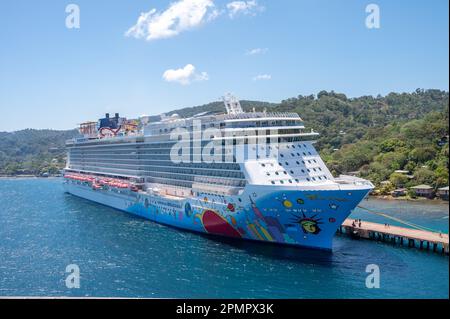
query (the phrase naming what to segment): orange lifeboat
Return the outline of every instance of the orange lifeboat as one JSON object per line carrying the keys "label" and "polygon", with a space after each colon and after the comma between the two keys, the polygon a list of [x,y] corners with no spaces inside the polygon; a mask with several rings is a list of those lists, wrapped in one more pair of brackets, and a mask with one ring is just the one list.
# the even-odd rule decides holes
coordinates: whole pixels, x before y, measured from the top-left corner
{"label": "orange lifeboat", "polygon": [[103,187],[97,184],[95,182],[92,186],[93,189],[96,190],[100,189]]}

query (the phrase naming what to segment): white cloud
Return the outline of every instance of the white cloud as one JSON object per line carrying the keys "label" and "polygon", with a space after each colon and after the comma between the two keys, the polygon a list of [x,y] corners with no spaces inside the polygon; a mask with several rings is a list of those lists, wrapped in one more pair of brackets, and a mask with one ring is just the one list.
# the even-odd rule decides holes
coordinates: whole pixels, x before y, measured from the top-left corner
{"label": "white cloud", "polygon": [[124,35],[140,39],[153,40],[167,38],[175,36],[182,32],[196,27],[207,21],[211,21],[219,15],[219,11],[214,9],[214,4],[212,0],[180,0],[170,5],[164,12],[158,12],[155,8],[146,13],[142,13],[138,19],[136,24],[129,29]]}
{"label": "white cloud", "polygon": [[259,5],[256,0],[251,0],[249,1],[234,1],[227,4],[226,6],[228,10],[229,16],[232,18],[237,15],[239,14],[250,15],[254,15],[257,13],[256,12],[264,10],[264,7]]}
{"label": "white cloud", "polygon": [[246,55],[250,55],[265,54],[268,50],[268,48],[257,48],[249,50],[246,51]]}
{"label": "white cloud", "polygon": [[262,75],[258,75],[254,77],[253,78],[254,81],[265,80],[269,80],[271,79],[271,75],[267,74],[260,74]]}
{"label": "white cloud", "polygon": [[208,14],[207,21],[208,22],[209,22],[216,19],[218,17],[223,13],[223,10],[214,9]]}
{"label": "white cloud", "polygon": [[220,16],[227,13],[231,19],[240,14],[245,15],[256,15],[256,13],[264,10],[264,7],[258,4],[257,0],[241,1],[233,1],[228,3],[222,9],[215,6],[213,0],[179,0],[173,3],[164,11],[157,11],[157,9],[151,9],[150,11],[141,13],[136,23],[125,32],[125,36],[132,37],[149,41],[173,37],[183,32],[194,28],[214,20]]}
{"label": "white cloud", "polygon": [[162,76],[165,81],[170,82],[175,82],[179,83],[183,85],[187,85],[194,81],[205,81],[209,79],[208,73],[204,72],[198,73],[195,71],[195,67],[191,64],[187,64],[185,67],[177,69],[170,69],[165,71]]}

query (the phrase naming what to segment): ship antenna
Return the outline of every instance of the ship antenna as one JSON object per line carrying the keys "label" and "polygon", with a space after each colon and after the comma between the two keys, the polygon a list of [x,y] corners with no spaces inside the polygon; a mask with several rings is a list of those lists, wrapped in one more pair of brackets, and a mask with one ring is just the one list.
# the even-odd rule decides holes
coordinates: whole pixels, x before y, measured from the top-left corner
{"label": "ship antenna", "polygon": [[226,94],[226,95],[222,97],[224,103],[226,108],[227,114],[237,114],[244,113],[240,104],[239,100],[234,96],[229,93]]}

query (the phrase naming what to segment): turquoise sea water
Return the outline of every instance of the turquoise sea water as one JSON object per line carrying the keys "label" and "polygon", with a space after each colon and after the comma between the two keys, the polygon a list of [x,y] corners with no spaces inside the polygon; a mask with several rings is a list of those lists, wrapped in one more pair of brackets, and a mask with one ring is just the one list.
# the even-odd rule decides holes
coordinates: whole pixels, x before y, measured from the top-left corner
{"label": "turquoise sea water", "polygon": [[[3,179],[0,183],[0,296],[88,296],[143,297],[222,298],[449,298],[449,260],[446,256],[414,249],[395,247],[386,244],[335,236],[333,253],[220,239],[196,234],[161,225],[63,193],[60,179]],[[448,233],[449,204],[430,202],[414,202],[370,200],[361,204],[366,207],[389,214],[398,218]],[[365,270],[368,264],[377,264],[380,269],[380,289],[367,289],[365,283],[367,274]],[[80,288],[70,289],[65,286],[66,268],[70,264],[77,264],[80,270]],[[357,210],[352,217],[395,224],[379,216]]]}

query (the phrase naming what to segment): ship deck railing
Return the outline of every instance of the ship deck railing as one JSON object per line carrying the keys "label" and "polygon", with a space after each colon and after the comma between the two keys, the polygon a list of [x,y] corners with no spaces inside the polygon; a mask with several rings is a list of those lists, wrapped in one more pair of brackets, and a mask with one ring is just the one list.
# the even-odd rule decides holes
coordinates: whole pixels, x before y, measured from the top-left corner
{"label": "ship deck railing", "polygon": [[216,119],[226,120],[243,119],[264,118],[277,118],[296,119],[300,119],[300,117],[297,113],[291,112],[247,112],[249,113],[227,114],[218,115]]}
{"label": "ship deck railing", "polygon": [[352,185],[369,186],[373,187],[373,184],[369,181],[358,177],[347,175],[341,175],[333,180],[339,184]]}

